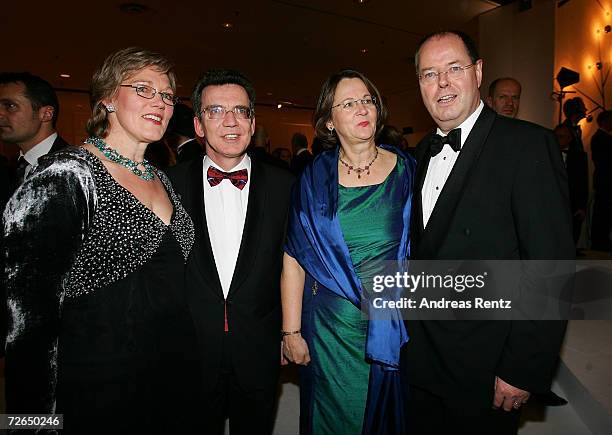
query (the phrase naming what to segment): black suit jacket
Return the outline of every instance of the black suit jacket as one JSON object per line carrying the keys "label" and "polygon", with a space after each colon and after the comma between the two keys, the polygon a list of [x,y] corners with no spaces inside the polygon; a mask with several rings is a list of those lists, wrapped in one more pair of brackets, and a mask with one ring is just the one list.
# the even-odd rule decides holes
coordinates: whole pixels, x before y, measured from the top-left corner
{"label": "black suit jacket", "polygon": [[241,246],[227,300],[227,313],[229,333],[224,333],[224,298],[213,255],[207,227],[203,193],[203,170],[202,157],[170,169],[169,174],[176,190],[181,196],[183,205],[194,221],[196,232],[196,241],[187,263],[186,280],[189,303],[197,330],[203,375],[204,391],[210,391],[215,387],[220,371],[223,345],[229,346],[234,370],[239,383],[244,389],[276,389],[280,367],[280,331],[281,325],[280,278],[286,222],[293,176],[289,172],[252,158],[251,165],[249,199]]}
{"label": "black suit jacket", "polygon": [[[60,150],[70,146],[59,134],[58,135],[53,143],[51,148],[49,154]],[[14,170],[11,172],[10,179],[9,198],[13,194],[15,190],[19,187],[17,181],[17,176]],[[16,164],[16,161],[13,165],[13,169]]]}
{"label": "black suit jacket", "polygon": [[591,139],[591,148],[592,160],[594,165],[593,186],[595,191],[596,197],[608,202],[612,202],[612,135],[599,128],[593,135]]}
{"label": "black suit jacket", "polygon": [[203,155],[203,149],[201,144],[194,138],[184,143],[180,148],[177,158],[177,164],[178,164],[190,161],[194,159],[197,159]]}
{"label": "black suit jacket", "polygon": [[584,150],[584,146],[582,141],[581,132],[573,125],[568,118],[562,124],[566,126],[571,132],[573,139],[568,145],[566,163],[571,208],[573,213],[579,210],[586,211],[588,202],[588,158],[587,154]]}
{"label": "black suit jacket", "polygon": [[[469,135],[443,188],[426,228],[423,227],[421,193],[430,158],[428,134],[417,147],[418,160],[411,226],[412,257],[416,259],[445,260],[574,259],[566,175],[558,147],[551,131],[530,123],[499,116],[485,106]],[[514,386],[532,392],[545,391],[549,388],[566,324],[560,321],[541,322],[500,320],[466,321],[429,321],[407,321],[410,340],[403,348],[402,367],[410,382],[449,399],[459,407],[490,407],[493,399],[494,377],[498,376]]]}
{"label": "black suit jacket", "polygon": [[307,150],[305,150],[293,157],[290,167],[294,175],[299,176],[306,166],[313,161],[313,155]]}

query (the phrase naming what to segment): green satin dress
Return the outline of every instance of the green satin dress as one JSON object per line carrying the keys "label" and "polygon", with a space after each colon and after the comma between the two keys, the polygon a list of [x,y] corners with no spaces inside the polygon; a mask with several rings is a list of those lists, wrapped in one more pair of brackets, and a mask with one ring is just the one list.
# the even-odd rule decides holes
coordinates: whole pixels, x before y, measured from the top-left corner
{"label": "green satin dress", "polygon": [[[302,435],[306,433],[319,435],[332,434],[336,435],[361,433],[367,398],[370,366],[365,357],[365,353],[368,321],[362,317],[362,311],[349,301],[325,289],[305,294],[304,304],[308,304],[308,320],[315,332],[309,345],[312,361],[306,369],[309,373],[302,387],[310,390],[302,397],[309,397],[309,403],[302,403],[302,417],[307,415],[309,422],[302,421]],[[396,166],[383,183],[377,185],[361,187],[339,187],[338,215],[343,234],[356,272],[363,284],[367,286],[376,271],[381,271],[381,261],[395,259],[401,238],[404,184],[399,179],[404,170],[402,160],[398,159]]]}

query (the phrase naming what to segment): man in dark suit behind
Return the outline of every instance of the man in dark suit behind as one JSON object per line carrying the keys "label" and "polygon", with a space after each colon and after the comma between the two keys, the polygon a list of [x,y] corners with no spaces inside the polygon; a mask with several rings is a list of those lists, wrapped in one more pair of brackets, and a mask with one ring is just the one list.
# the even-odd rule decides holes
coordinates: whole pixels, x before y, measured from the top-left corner
{"label": "man in dark suit behind", "polygon": [[57,97],[51,85],[40,77],[25,73],[0,73],[0,140],[6,143],[18,145],[20,152],[16,171],[11,182],[11,193],[18,187],[43,155],[56,151],[69,145],[56,133],[56,125],[59,114],[59,105]]}
{"label": "man in dark suit behind", "polygon": [[203,152],[202,147],[195,137],[195,133],[193,121],[194,117],[194,113],[192,109],[184,104],[180,103],[175,105],[172,117],[169,122],[167,130],[164,137],[169,145],[176,153],[176,160],[178,164],[202,157]]}
{"label": "man in dark suit behind", "polygon": [[313,156],[308,149],[308,142],[306,136],[300,133],[295,133],[292,137],[291,144],[292,142],[292,148],[293,156],[290,167],[294,175],[299,176],[305,167],[313,160]]}
{"label": "man in dark suit behind", "polygon": [[[437,125],[437,134],[428,134],[417,147],[418,162],[411,226],[411,257],[420,260],[538,260],[571,259],[574,255],[566,178],[558,148],[550,131],[530,123],[499,116],[481,102],[479,90],[482,78],[482,64],[473,41],[462,32],[441,32],[426,37],[420,45],[415,58],[419,83],[424,104]],[[561,321],[542,322],[501,320],[454,321],[416,320],[406,322],[410,340],[402,350],[402,372],[409,386],[406,407],[411,434],[422,435],[468,434],[472,435],[513,434],[517,432],[520,406],[527,401],[531,392],[548,391],[566,325]]]}
{"label": "man in dark suit behind", "polygon": [[582,138],[582,132],[579,122],[586,117],[587,110],[583,101],[579,96],[566,101],[563,106],[563,111],[566,118],[562,124],[571,132],[572,138],[568,145],[565,161],[569,188],[569,194],[571,210],[573,215],[573,234],[574,244],[578,243],[586,215],[589,194],[588,179],[588,156],[584,149]]}
{"label": "man in dark suit behind", "polygon": [[171,169],[169,173],[196,228],[196,243],[187,264],[186,278],[189,301],[198,334],[203,380],[202,420],[207,427],[206,434],[222,434],[225,418],[229,417],[231,434],[263,435],[272,433],[275,400],[281,361],[280,332],[281,325],[280,292],[279,288],[285,225],[293,176],[289,172],[248,156],[245,152],[255,128],[253,86],[241,73],[228,70],[214,70],[206,73],[196,85],[193,95],[196,134],[205,138],[206,156]]}
{"label": "man in dark suit behind", "polygon": [[[40,77],[27,73],[19,73],[5,72],[0,74],[0,140],[8,144],[16,144],[20,150],[16,170],[10,170],[5,165],[2,170],[2,183],[8,183],[0,188],[0,218],[4,209],[6,202],[16,189],[20,186],[40,157],[51,152],[64,148],[68,145],[57,133],[55,128],[59,113],[59,105],[57,97],[51,85]],[[2,280],[0,280],[2,302],[0,306],[0,355],[4,355],[4,343],[6,336],[6,317],[5,292]],[[0,270],[4,269],[0,263]]]}
{"label": "man in dark suit behind", "polygon": [[591,153],[594,166],[593,185],[595,192],[595,200],[593,210],[592,229],[591,233],[592,249],[601,251],[612,252],[612,139],[612,111],[608,110],[601,112],[597,118],[599,128],[593,135],[591,139]]}

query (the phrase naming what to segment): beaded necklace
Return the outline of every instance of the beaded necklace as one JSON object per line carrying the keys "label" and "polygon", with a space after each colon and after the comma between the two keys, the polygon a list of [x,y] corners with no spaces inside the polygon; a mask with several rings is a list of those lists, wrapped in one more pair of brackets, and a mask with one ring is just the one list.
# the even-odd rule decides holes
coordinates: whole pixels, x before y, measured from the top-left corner
{"label": "beaded necklace", "polygon": [[355,166],[350,164],[346,162],[339,156],[340,163],[348,169],[347,174],[349,176],[352,170],[356,172],[358,179],[360,179],[363,172],[366,175],[370,175],[370,166],[374,163],[378,156],[378,148],[377,146],[374,157],[363,169],[359,166]]}
{"label": "beaded necklace", "polygon": [[[146,181],[150,181],[154,179],[154,174],[152,165],[144,158],[141,162],[137,162],[121,155],[114,149],[109,147],[109,145],[102,139],[98,137],[89,137],[83,142],[86,144],[92,144],[109,160],[127,168],[138,177]],[[144,170],[138,168],[139,164],[143,166]]]}

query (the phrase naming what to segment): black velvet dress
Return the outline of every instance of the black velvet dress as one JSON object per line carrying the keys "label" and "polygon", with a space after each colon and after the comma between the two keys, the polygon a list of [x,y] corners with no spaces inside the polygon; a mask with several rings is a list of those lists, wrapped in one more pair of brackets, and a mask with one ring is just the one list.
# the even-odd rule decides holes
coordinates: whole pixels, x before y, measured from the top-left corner
{"label": "black velvet dress", "polygon": [[170,225],[165,225],[160,219],[113,179],[99,159],[84,149],[78,147],[43,158],[31,176],[10,201],[4,215],[9,323],[6,364],[7,413],[56,413],[64,415],[64,433],[83,434],[195,433],[198,374],[194,329],[184,296],[184,264],[193,244],[194,226],[162,172],[156,173],[166,188],[174,207]]}

